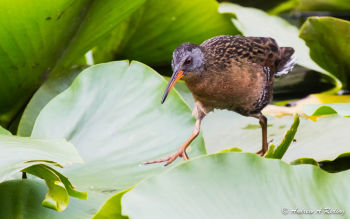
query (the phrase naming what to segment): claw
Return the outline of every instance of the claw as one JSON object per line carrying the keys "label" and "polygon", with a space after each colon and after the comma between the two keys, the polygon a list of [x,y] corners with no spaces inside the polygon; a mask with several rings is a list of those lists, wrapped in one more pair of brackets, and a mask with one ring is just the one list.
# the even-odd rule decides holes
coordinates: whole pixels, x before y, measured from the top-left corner
{"label": "claw", "polygon": [[267,152],[262,150],[264,149],[262,149],[257,152],[255,153],[258,154],[261,156],[265,156],[263,155]]}
{"label": "claw", "polygon": [[[263,148],[257,152],[255,153],[258,154],[261,156],[264,156],[267,151],[267,148],[264,152]],[[273,139],[270,140],[270,142],[269,140],[267,144],[270,145],[273,141]]]}
{"label": "claw", "polygon": [[170,164],[174,161],[179,157],[182,157],[185,161],[189,160],[189,158],[186,152],[187,147],[188,147],[193,140],[198,136],[200,129],[200,124],[202,119],[204,118],[205,114],[203,111],[199,111],[196,107],[197,111],[197,118],[196,122],[195,127],[192,134],[183,145],[179,148],[177,152],[165,158],[160,159],[152,161],[148,161],[144,163],[145,165],[157,163],[161,163],[166,162],[165,165],[166,166]]}
{"label": "claw", "polygon": [[144,163],[145,165],[157,163],[161,163],[166,162],[164,166],[166,166],[170,164],[174,161],[179,157],[182,157],[185,161],[189,160],[188,156],[185,150],[179,150],[179,151],[165,158],[160,159],[152,161],[148,161]]}

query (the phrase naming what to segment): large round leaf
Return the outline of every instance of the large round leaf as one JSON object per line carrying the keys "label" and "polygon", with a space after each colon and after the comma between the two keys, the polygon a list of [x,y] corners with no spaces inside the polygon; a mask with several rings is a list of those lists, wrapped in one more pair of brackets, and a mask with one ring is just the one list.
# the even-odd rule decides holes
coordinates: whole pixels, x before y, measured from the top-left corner
{"label": "large round leaf", "polygon": [[[35,124],[32,135],[38,137],[63,137],[73,143],[85,161],[84,165],[77,165],[64,169],[63,173],[71,179],[74,185],[88,192],[90,198],[86,201],[72,200],[67,209],[61,214],[54,214],[58,217],[71,217],[77,213],[76,208],[84,212],[81,216],[85,218],[96,212],[100,206],[110,195],[127,188],[147,177],[166,169],[159,165],[143,166],[142,162],[162,157],[174,152],[191,134],[195,121],[188,106],[184,102],[176,91],[171,92],[165,104],[160,103],[162,93],[166,86],[166,81],[149,67],[137,62],[120,61],[97,65],[83,71],[68,89],[53,99],[41,112]],[[199,136],[192,144],[189,154],[190,157],[205,153],[203,139]]]}
{"label": "large round leaf", "polygon": [[[312,158],[318,161],[327,160],[333,160],[341,154],[350,151],[349,144],[347,137],[350,126],[350,119],[339,116],[329,116],[331,117],[322,118],[315,122],[311,120],[301,119],[299,127],[295,137],[295,143],[294,141],[282,159],[289,162],[299,158],[307,157]],[[244,117],[233,112],[223,111],[219,111],[208,115],[203,122],[203,133],[207,149],[210,153],[222,150],[226,148],[235,147],[239,147],[246,151],[255,152],[259,150],[261,146],[261,129],[257,119]],[[287,116],[280,119],[268,116],[268,140],[273,140],[273,144],[278,144],[283,137],[284,133],[292,123],[292,117]]]}
{"label": "large round leaf", "polygon": [[86,67],[84,66],[79,66],[69,70],[62,75],[56,75],[50,78],[44,83],[41,86],[34,95],[26,107],[20,120],[17,131],[17,135],[24,136],[30,136],[36,119],[40,112],[50,100],[69,87],[78,74]]}
{"label": "large round leaf", "polygon": [[38,164],[47,163],[58,164],[61,166],[66,166],[73,163],[82,163],[83,161],[72,144],[63,139],[43,139],[24,137],[20,137],[0,134],[0,182],[13,178],[15,174],[28,167]]}
{"label": "large round leaf", "polygon": [[193,0],[189,1],[175,0],[162,1],[156,0],[148,0],[131,18],[116,29],[113,34],[100,45],[95,52],[95,57],[98,62],[120,58],[124,58],[133,59],[144,62],[147,64],[167,64],[170,66],[171,55],[175,48],[184,42],[201,43],[205,40],[216,35],[229,34],[233,35],[238,33],[237,29],[231,23],[228,16],[217,13],[218,3],[214,0]]}
{"label": "large round leaf", "polygon": [[[36,180],[26,179],[28,180],[17,180],[7,181],[0,184],[0,198],[1,214],[0,214],[2,218],[41,218],[39,212],[45,212],[48,214],[55,211],[45,208],[41,204],[42,200],[44,199],[45,195],[48,190],[45,184],[40,182]],[[29,209],[31,210],[24,210]]]}
{"label": "large round leaf", "polygon": [[350,22],[343,20],[330,17],[309,17],[300,30],[300,37],[304,39],[306,43],[310,48],[310,55],[314,61],[320,65],[323,68],[334,75],[341,80],[345,89],[350,89],[350,62],[349,64],[350,56]]}
{"label": "large round leaf", "polygon": [[[144,219],[169,218],[189,218],[193,219],[216,218],[283,218],[287,215],[293,217],[304,217],[298,213],[303,210],[313,211],[311,218],[330,218],[326,208],[337,210],[337,214],[333,212],[334,217],[346,214],[350,211],[350,188],[348,184],[350,177],[350,171],[334,174],[329,174],[317,167],[308,165],[296,166],[291,166],[279,160],[263,159],[257,155],[240,153],[223,153],[202,157],[183,164],[165,173],[151,178],[141,183],[129,192],[126,193],[122,199],[122,213],[134,219],[140,218]],[[320,214],[315,211],[321,209]],[[306,214],[305,219],[311,216]]]}
{"label": "large round leaf", "polygon": [[[312,158],[318,161],[329,160],[333,160],[343,153],[350,152],[350,145],[347,136],[350,129],[350,119],[339,116],[330,116],[314,121],[302,118],[297,132],[295,138],[291,145],[284,156],[283,160],[290,162],[296,159],[305,157]],[[207,115],[202,122],[202,130],[207,150],[211,153],[216,152],[233,147],[238,147],[243,149],[243,151],[255,152],[261,149],[261,129],[258,120],[255,118],[242,116],[234,112],[225,110],[217,110]],[[282,118],[277,118],[268,116],[268,141],[273,140],[272,144],[279,144],[283,138],[284,134],[293,122],[292,116],[286,116]],[[184,83],[178,82],[175,86],[184,98],[192,106],[194,105],[192,95]],[[319,98],[319,101],[330,101],[332,96],[326,95],[314,95],[313,98]],[[340,114],[347,115],[347,104],[341,104],[342,108],[337,108]],[[340,96],[338,100],[348,100],[348,97]]]}
{"label": "large round leaf", "polygon": [[49,0],[36,0],[32,1],[20,0],[3,0],[0,5],[0,124],[8,124],[46,77],[50,71],[60,72],[64,67],[68,67],[90,49],[102,38],[117,25],[126,18],[142,4],[145,0],[110,0],[106,1],[88,0],[82,0],[78,1],[70,0],[53,1]]}
{"label": "large round leaf", "polygon": [[[47,215],[58,215],[58,212],[55,211],[48,208],[44,208],[41,204],[42,200],[49,200],[47,195],[48,189],[44,183],[37,180],[29,179],[20,179],[18,180],[13,180],[7,181],[0,183],[0,206],[1,218],[42,218],[46,216],[49,218],[51,217]],[[81,209],[76,209],[77,214],[69,218],[87,218],[80,216]],[[61,182],[55,181],[52,185],[59,187]],[[51,198],[57,199],[57,193],[50,197]]]}
{"label": "large round leaf", "polygon": [[[86,200],[86,194],[75,190],[68,178],[67,178],[49,166],[57,166],[62,167],[69,164],[83,162],[73,145],[62,139],[38,139],[26,137],[21,137],[13,136],[7,132],[0,126],[0,183],[6,180],[20,177],[21,173],[19,172],[25,172],[44,179],[49,188],[49,192],[46,196],[43,202],[44,206],[60,211],[64,210],[67,206],[69,201],[69,195]],[[0,197],[4,195],[0,190]],[[4,212],[1,208],[0,212]]]}

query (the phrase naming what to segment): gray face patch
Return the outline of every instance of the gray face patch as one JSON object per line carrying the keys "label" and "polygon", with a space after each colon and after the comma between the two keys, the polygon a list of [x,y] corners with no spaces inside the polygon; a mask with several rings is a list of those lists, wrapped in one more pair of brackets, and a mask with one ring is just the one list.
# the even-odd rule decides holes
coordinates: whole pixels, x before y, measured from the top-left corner
{"label": "gray face patch", "polygon": [[199,46],[195,44],[189,43],[185,43],[183,44],[182,44],[174,51],[173,56],[172,65],[173,71],[183,70],[184,74],[189,74],[198,72],[203,68],[204,64],[204,55]]}
{"label": "gray face patch", "polygon": [[199,49],[201,48],[197,48],[193,49],[191,54],[188,55],[191,57],[192,57],[192,67],[193,69],[191,70],[200,69],[204,63],[204,56],[201,50]]}

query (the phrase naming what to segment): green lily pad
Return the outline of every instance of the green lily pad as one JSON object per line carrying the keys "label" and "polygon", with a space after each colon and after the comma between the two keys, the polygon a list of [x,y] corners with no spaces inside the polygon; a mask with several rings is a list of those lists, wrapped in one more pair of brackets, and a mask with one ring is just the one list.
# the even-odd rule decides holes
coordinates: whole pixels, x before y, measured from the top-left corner
{"label": "green lily pad", "polygon": [[319,116],[337,114],[343,116],[349,117],[350,115],[350,103],[334,103],[332,104],[307,104],[303,105],[303,110],[305,113],[306,114],[310,116]]}
{"label": "green lily pad", "polygon": [[4,125],[8,125],[13,118],[23,107],[33,93],[48,76],[51,71],[54,74],[62,74],[61,70],[68,68],[76,61],[82,57],[85,53],[93,47],[121,22],[130,16],[135,10],[141,6],[144,0],[117,1],[113,0],[103,1],[86,0],[78,1],[70,0],[52,1],[48,0],[31,2],[21,0],[17,1],[7,0],[3,0],[0,6],[0,55],[1,59],[0,68],[0,101],[1,105],[0,112],[0,124]]}
{"label": "green lily pad", "polygon": [[68,71],[63,75],[57,75],[48,79],[37,91],[32,98],[26,107],[20,120],[17,131],[18,135],[26,137],[30,136],[36,119],[43,107],[52,99],[60,93],[69,87],[77,75],[86,67],[84,66],[79,66],[73,68]]}
{"label": "green lily pad", "polygon": [[[52,214],[48,215],[44,212],[38,212],[41,218],[70,218],[78,214],[83,218],[91,217],[109,196],[132,186],[141,180],[168,169],[160,165],[142,165],[143,162],[163,157],[175,152],[190,135],[193,129],[195,122],[190,110],[176,91],[170,93],[166,103],[161,105],[160,100],[167,83],[163,78],[150,68],[138,62],[119,61],[94,66],[85,70],[80,74],[69,88],[50,101],[41,112],[37,119],[32,133],[32,137],[59,138],[65,138],[74,144],[84,160],[85,164],[72,166],[63,169],[62,173],[70,179],[73,184],[89,194],[88,201],[72,199],[67,209],[59,214]],[[205,154],[203,139],[200,135],[191,145],[188,153],[191,158],[201,154]],[[179,158],[177,162],[183,162]]]}
{"label": "green lily pad", "polygon": [[[315,218],[329,218],[326,208],[332,209],[338,213],[333,213],[334,218],[349,213],[350,190],[348,184],[350,177],[350,171],[333,174],[328,173],[313,165],[302,165],[292,166],[278,160],[264,159],[256,155],[243,153],[221,153],[198,158],[178,166],[165,173],[151,178],[141,183],[124,195],[121,201],[123,214],[135,219],[160,218],[271,218],[282,218],[286,215],[292,217],[298,217],[296,209],[312,211],[312,215],[304,216]],[[316,210],[321,210],[319,214]]]}
{"label": "green lily pad", "polygon": [[[25,137],[12,136],[9,132],[4,134],[0,134],[0,148],[1,152],[0,157],[0,183],[6,180],[20,177],[20,172],[22,171],[36,176],[45,180],[49,188],[49,192],[43,202],[43,205],[58,211],[62,211],[67,207],[69,200],[69,195],[75,197],[82,199],[86,199],[86,193],[82,193],[74,189],[72,185],[67,178],[49,166],[57,166],[62,167],[69,164],[76,163],[82,163],[82,160],[72,144],[69,143],[62,139],[37,139]],[[56,183],[60,181],[60,185]],[[4,130],[1,127],[0,130]]]}
{"label": "green lily pad", "polygon": [[62,139],[44,139],[24,137],[20,137],[8,135],[0,135],[0,182],[13,178],[15,174],[26,168],[36,164],[58,164],[61,166],[66,166],[73,163],[82,163],[82,160],[72,144]]}
{"label": "green lily pad", "polygon": [[309,49],[301,38],[298,37],[299,31],[296,27],[290,24],[285,20],[279,17],[270,15],[263,11],[256,9],[243,7],[235,4],[229,3],[221,3],[219,9],[220,13],[234,13],[238,19],[232,19],[232,21],[239,30],[246,36],[259,36],[272,37],[278,42],[279,46],[292,46],[295,50],[295,54],[297,58],[297,63],[305,67],[322,73],[328,76],[339,87],[341,86],[342,78],[335,78],[339,75],[333,75],[321,67],[323,67],[322,65],[318,66],[310,57],[309,53]]}
{"label": "green lily pad", "polygon": [[[301,119],[299,127],[293,141],[288,150],[283,157],[282,160],[289,162],[299,158],[312,158],[318,161],[329,160],[333,160],[340,155],[349,151],[349,146],[347,138],[347,134],[350,127],[350,123],[349,118],[338,116],[328,116],[330,117],[320,118],[316,122],[309,120]],[[255,152],[261,149],[261,129],[243,129],[250,124],[258,124],[257,119],[253,118],[244,117],[233,112],[223,111],[217,111],[208,115],[203,121],[202,125],[203,135],[206,143],[206,147],[209,153],[214,153],[222,150],[226,148],[237,147],[249,152]],[[293,121],[292,117],[287,116],[280,119],[268,116],[268,123],[272,125],[268,130],[268,140],[273,140],[273,142],[281,142],[286,128],[279,127],[288,127]]]}
{"label": "green lily pad", "polygon": [[[341,116],[328,116],[330,117],[321,118],[315,122],[307,119],[300,119],[300,123],[298,129],[292,142],[282,159],[288,163],[300,158],[311,158],[319,162],[326,160],[332,161],[342,154],[350,151],[347,136],[350,129],[350,120]],[[260,125],[256,118],[242,116],[234,112],[223,110],[216,110],[208,114],[204,119],[202,123],[202,129],[207,151],[210,153],[216,153],[223,150],[234,147],[240,148],[246,152],[256,152],[261,149],[261,128],[253,129],[247,129],[247,127],[256,127]],[[290,127],[294,119],[290,116],[286,116],[280,119],[275,117],[267,116],[269,125],[268,130],[268,141],[273,140],[271,143],[282,142],[286,127]],[[189,105],[194,106],[192,95],[184,83],[180,81],[175,85],[176,89],[180,92]],[[337,103],[329,105],[338,106],[339,115],[347,115],[347,104]],[[306,111],[311,113],[314,111]]]}
{"label": "green lily pad", "polygon": [[166,64],[170,66],[172,53],[176,47],[185,42],[200,43],[209,38],[217,35],[228,34],[235,34],[239,33],[230,21],[229,16],[223,15],[218,13],[217,9],[219,5],[215,0],[194,0],[190,1],[174,0],[163,1],[153,0],[148,0],[132,17],[121,25],[102,43],[97,48],[94,52],[94,57],[97,62],[103,62],[123,58],[141,61],[149,65],[160,64]]}
{"label": "green lily pad", "polygon": [[[41,203],[45,198],[45,196],[48,191],[47,187],[44,183],[37,180],[29,179],[24,180],[20,179],[14,180],[7,181],[0,183],[0,200],[1,218],[41,218],[39,212],[44,212],[49,215],[52,212],[56,212],[48,208],[43,207]],[[24,210],[29,209],[31,210]]]}
{"label": "green lily pad", "polygon": [[300,29],[300,37],[305,40],[306,44],[310,47],[310,56],[317,64],[341,80],[344,89],[350,89],[350,66],[349,62],[350,56],[350,47],[349,43],[350,39],[350,22],[348,21],[330,17],[309,17]]}

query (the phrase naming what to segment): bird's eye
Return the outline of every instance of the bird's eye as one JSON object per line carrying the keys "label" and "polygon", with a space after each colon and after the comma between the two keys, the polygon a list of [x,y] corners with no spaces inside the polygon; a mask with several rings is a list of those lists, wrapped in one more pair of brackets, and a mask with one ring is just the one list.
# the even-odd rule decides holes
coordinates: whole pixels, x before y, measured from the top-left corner
{"label": "bird's eye", "polygon": [[191,58],[187,58],[184,63],[186,65],[190,65],[192,63],[192,59]]}

